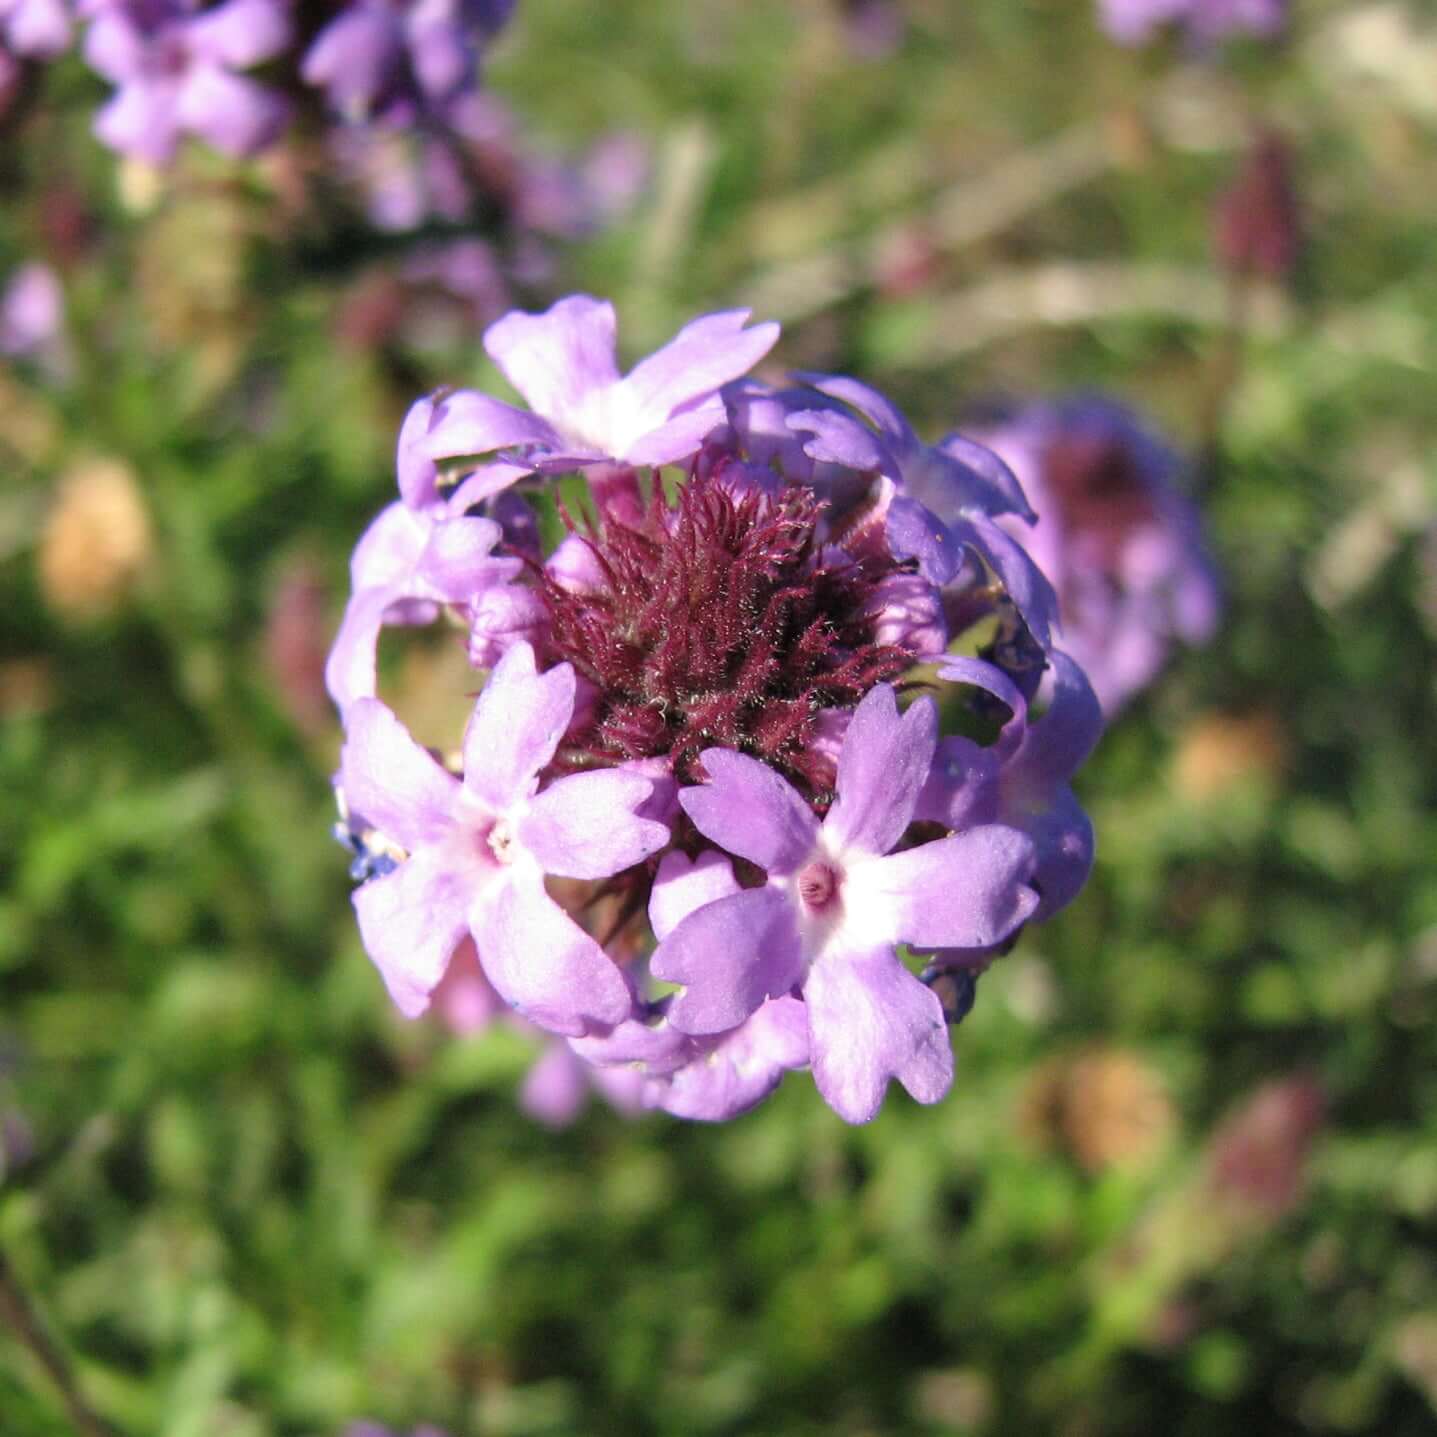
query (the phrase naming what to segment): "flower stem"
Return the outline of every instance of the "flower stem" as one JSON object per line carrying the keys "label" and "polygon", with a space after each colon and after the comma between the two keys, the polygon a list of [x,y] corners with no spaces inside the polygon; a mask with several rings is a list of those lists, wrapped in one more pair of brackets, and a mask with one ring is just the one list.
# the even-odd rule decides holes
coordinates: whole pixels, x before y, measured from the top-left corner
{"label": "flower stem", "polygon": [[75,1374],[68,1360],[45,1329],[34,1306],[21,1285],[4,1252],[0,1249],[0,1319],[46,1371],[61,1397],[73,1426],[80,1437],[115,1437],[114,1430],[93,1411],[80,1394]]}

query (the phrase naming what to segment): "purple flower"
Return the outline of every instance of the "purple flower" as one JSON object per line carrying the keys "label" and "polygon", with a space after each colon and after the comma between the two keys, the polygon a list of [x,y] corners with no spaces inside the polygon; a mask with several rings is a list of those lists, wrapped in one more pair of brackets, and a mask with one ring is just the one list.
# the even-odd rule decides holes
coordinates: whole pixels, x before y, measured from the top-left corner
{"label": "purple flower", "polygon": [[450,774],[417,745],[390,711],[375,699],[361,699],[350,708],[339,783],[346,802],[406,855],[396,867],[357,888],[354,899],[362,936],[397,1005],[408,1017],[422,1013],[465,934],[473,936],[486,977],[510,1005],[545,1030],[575,1035],[624,1020],[631,1008],[630,992],[617,966],[544,890],[546,874],[596,880],[630,867],[668,843],[667,827],[634,815],[654,787],[648,779],[619,768],[560,777],[539,793],[539,774],[549,763],[573,715],[575,680],[567,664],[540,674],[528,645],[516,645],[496,667],[477,704],[464,738],[462,781]]}
{"label": "purple flower", "polygon": [[1041,896],[1031,920],[1043,922],[1071,902],[1086,881],[1093,859],[1093,831],[1068,782],[1095,745],[1103,729],[1103,712],[1084,672],[1069,656],[1056,650],[1051,656],[1046,709],[1040,721],[1030,725],[1028,705],[1018,687],[999,669],[978,659],[951,657],[939,667],[939,677],[951,683],[976,686],[999,700],[1011,714],[991,748],[981,749],[960,737],[941,740],[939,754],[919,800],[918,816],[956,829],[975,822],[994,821],[1014,827],[1033,839],[1036,858],[1030,884]]}
{"label": "purple flower", "polygon": [[905,968],[895,950],[900,941],[923,947],[980,947],[999,942],[1030,915],[1039,900],[1025,884],[1034,857],[1031,841],[1014,829],[988,824],[897,852],[929,775],[937,740],[937,709],[922,698],[900,717],[891,687],[880,684],[855,709],[839,757],[836,801],[821,825],[797,791],[762,763],[728,750],[708,750],[701,755],[711,783],[680,792],[680,805],[705,838],[767,871],[767,883],[705,904],[680,923],[660,944],[650,965],[656,976],[684,986],[668,1015],[676,1029],[694,1034],[722,1033],[745,1021],[765,1001],[798,990],[806,1003],[814,1077],[825,1100],[849,1122],[866,1122],[876,1114],[889,1078],[895,1077],[921,1102],[936,1102],[951,1085],[952,1061],[942,1009],[936,997]]}
{"label": "purple flower", "polygon": [[[751,1109],[771,1093],[786,1072],[806,1065],[809,1058],[808,1024],[803,1003],[786,995],[763,1003],[749,1018],[724,1033],[692,1036],[669,1022],[670,999],[660,1000],[605,1035],[569,1041],[572,1052],[602,1073],[635,1075],[640,1081],[635,1096],[640,1105],[694,1120],[725,1121]],[[741,892],[728,860],[710,849],[693,861],[677,850],[664,855],[648,907],[654,934],[662,942],[691,913],[707,904]]]}
{"label": "purple flower", "polygon": [[1216,43],[1234,33],[1245,32],[1264,37],[1276,36],[1286,25],[1288,0],[1099,0],[1100,20],[1107,32],[1120,43],[1130,45],[1145,44],[1157,30],[1170,25],[1181,25],[1195,42],[1202,44]]}
{"label": "purple flower", "polygon": [[664,465],[690,457],[726,415],[717,390],[761,359],[778,339],[778,326],[768,322],[744,331],[748,310],[721,312],[691,322],[665,346],[621,377],[615,359],[616,321],[612,305],[581,295],[560,301],[543,314],[511,313],[485,332],[484,348],[532,408],[527,412],[472,390],[449,396],[426,444],[426,454],[437,460],[504,453],[535,470],[560,471],[607,460],[636,465]]}
{"label": "purple flower", "polygon": [[0,352],[13,357],[57,362],[62,351],[63,293],[58,275],[48,265],[33,261],[22,265],[14,272],[0,299]]}
{"label": "purple flower", "polygon": [[1260,275],[1279,281],[1289,278],[1300,260],[1303,244],[1303,224],[1294,174],[1293,149],[1277,130],[1259,129],[1230,183],[1216,196],[1212,214],[1213,244],[1218,260],[1237,276]]}
{"label": "purple flower", "polygon": [[863,415],[864,423],[845,410],[813,409],[791,414],[787,426],[809,437],[804,447],[810,458],[881,478],[876,507],[884,518],[888,545],[896,558],[914,560],[925,579],[942,588],[961,575],[968,554],[976,555],[997,575],[1040,646],[1048,648],[1057,605],[1050,585],[1023,549],[995,520],[1010,515],[1030,523],[1035,519],[1021,485],[1001,459],[981,445],[955,432],[931,447],[919,440],[904,416],[884,395],[851,379],[826,376],[803,376],[814,388]]}
{"label": "purple flower", "polygon": [[435,468],[419,451],[437,408],[434,400],[422,400],[411,407],[398,441],[398,467],[401,498],[381,512],[362,537],[351,560],[352,594],[326,666],[326,685],[342,713],[356,700],[377,693],[376,655],[380,632],[386,624],[433,622],[443,604],[465,605],[474,602],[487,590],[511,580],[522,566],[517,558],[494,558],[492,552],[503,536],[495,520],[466,514],[468,501],[464,493],[440,497]]}
{"label": "purple flower", "polygon": [[[1112,714],[1156,676],[1175,641],[1199,645],[1212,635],[1220,610],[1219,586],[1204,543],[1198,512],[1175,485],[1180,462],[1175,453],[1143,427],[1131,410],[1100,396],[1080,396],[1021,408],[1006,423],[970,431],[1001,455],[1020,477],[1039,514],[1038,524],[1021,536],[1060,597],[1065,646],[1089,676],[1107,713]],[[1016,538],[1019,532],[1011,520],[1000,520]]]}
{"label": "purple flower", "polygon": [[556,1129],[568,1126],[578,1118],[593,1095],[597,1094],[619,1113],[628,1116],[638,1115],[644,1108],[643,1096],[646,1080],[643,1074],[631,1066],[615,1067],[601,1066],[584,1061],[560,1038],[550,1038],[524,1079],[519,1096],[520,1109],[545,1126]]}
{"label": "purple flower", "polygon": [[316,35],[304,57],[300,72],[306,83],[323,89],[330,104],[348,118],[359,120],[388,111],[390,119],[401,122],[400,107],[448,101],[476,84],[481,47],[507,22],[514,0],[353,0]]}
{"label": "purple flower", "polygon": [[869,61],[885,60],[896,51],[904,40],[907,24],[902,8],[892,0],[842,0],[845,37],[849,50],[855,57]]}
{"label": "purple flower", "polygon": [[394,87],[404,58],[404,28],[399,7],[382,0],[358,0],[345,8],[320,31],[304,55],[300,73],[306,83],[325,90],[329,103],[342,114],[355,120],[365,118],[377,101]]}
{"label": "purple flower", "polygon": [[71,14],[65,0],[0,0],[0,41],[12,54],[33,59],[54,59],[68,49],[71,37]]}
{"label": "purple flower", "polygon": [[[1017,537],[1033,517],[1015,477],[991,451],[958,435],[927,447],[882,394],[839,377],[788,392],[733,378],[774,341],[770,325],[744,331],[742,312],[700,319],[625,378],[617,372],[612,308],[579,296],[542,315],[511,315],[490,329],[485,344],[533,406],[527,411],[473,392],[435,395],[412,408],[398,443],[400,494],[355,553],[353,595],[330,668],[348,734],[339,784],[363,938],[401,1008],[414,1013],[430,1000],[487,1023],[499,997],[568,1042],[536,1063],[522,1098],[545,1122],[567,1121],[593,1086],[619,1105],[721,1122],[761,1102],[790,1071],[809,1065],[823,1098],[849,1122],[873,1118],[893,1077],[921,1102],[937,1102],[952,1082],[948,1029],[973,1003],[972,975],[1077,894],[1092,861],[1092,831],[1069,783],[1102,727],[1099,707],[1079,667],[1050,643],[1052,592]],[[382,625],[434,618],[441,608],[468,625],[471,663],[492,669],[463,742],[462,779],[429,759],[374,696],[374,650]],[[560,511],[569,533],[546,555],[526,501],[557,471],[577,467],[586,492]],[[899,711],[897,693],[939,685],[955,732],[940,737],[938,703],[924,694]],[[948,655],[949,638],[981,624],[979,658]],[[922,979],[899,949],[928,955]]]}
{"label": "purple flower", "polygon": [[290,43],[291,30],[288,6],[281,0],[232,0],[202,11],[176,0],[89,0],[88,11],[93,17],[84,40],[84,58],[91,67],[118,87],[116,95],[98,112],[93,126],[98,137],[112,148],[157,166],[171,160],[182,133],[194,133],[227,155],[251,155],[276,139],[287,117],[287,107],[279,94],[236,73],[276,56]]}

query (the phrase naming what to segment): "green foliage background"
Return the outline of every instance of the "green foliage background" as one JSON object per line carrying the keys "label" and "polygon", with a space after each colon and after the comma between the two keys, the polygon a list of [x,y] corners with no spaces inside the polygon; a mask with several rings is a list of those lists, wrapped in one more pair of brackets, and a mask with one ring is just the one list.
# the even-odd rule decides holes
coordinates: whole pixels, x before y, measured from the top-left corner
{"label": "green foliage background", "polygon": [[[655,183],[630,218],[561,256],[554,286],[613,295],[630,359],[709,306],[744,301],[787,322],[778,365],[846,370],[887,388],[932,435],[991,392],[1106,387],[1139,403],[1190,450],[1230,594],[1224,630],[1121,717],[1079,780],[1101,844],[1090,890],[990,974],[957,1040],[959,1078],[946,1104],[921,1110],[896,1091],[870,1128],[846,1129],[796,1077],[761,1111],[719,1129],[594,1111],[555,1134],[515,1110],[531,1049],[509,1032],[464,1041],[393,1016],[355,935],[328,787],[338,734],[297,727],[264,660],[261,630],[286,562],[315,564],[336,618],[353,541],[391,492],[395,422],[422,385],[492,380],[476,344],[376,357],[334,339],[334,297],[356,254],[308,251],[273,225],[264,179],[192,156],[148,214],[122,205],[112,163],[83,133],[98,91],[75,61],[59,69],[43,143],[5,159],[18,198],[0,217],[0,273],[35,247],[29,196],[56,163],[82,175],[104,223],[69,290],[74,373],[66,385],[7,369],[0,407],[0,859],[0,1099],[34,1130],[36,1153],[0,1182],[0,1249],[71,1358],[88,1399],[120,1432],[185,1437],[330,1435],[358,1416],[467,1434],[1285,1433],[1429,1433],[1437,1422],[1437,897],[1432,645],[1437,616],[1434,216],[1437,24],[1431,5],[1298,2],[1290,41],[1209,58],[1112,47],[1077,0],[913,0],[900,47],[877,60],[853,52],[835,4],[526,0],[489,64],[489,83],[554,147],[622,126],[652,141]],[[154,554],[134,592],[107,618],[70,620],[43,590],[34,557],[59,474],[96,452],[133,465],[154,531]],[[1292,287],[1253,286],[1240,338],[1210,252],[1208,207],[1260,116],[1293,142],[1309,243]],[[1327,1098],[1299,1199],[1282,1211],[1234,1218],[1206,1186],[1214,1127],[1263,1081],[1311,1073]],[[1033,1119],[1034,1095],[1096,1049],[1121,1054],[1159,1097],[1144,1160],[1096,1166]],[[71,1430],[32,1353],[0,1332],[0,1432],[39,1437]],[[1085,302],[1062,315],[1031,284],[1056,265]],[[1205,731],[1234,775],[1206,786],[1191,777]],[[915,281],[887,263],[904,239],[924,255]]]}

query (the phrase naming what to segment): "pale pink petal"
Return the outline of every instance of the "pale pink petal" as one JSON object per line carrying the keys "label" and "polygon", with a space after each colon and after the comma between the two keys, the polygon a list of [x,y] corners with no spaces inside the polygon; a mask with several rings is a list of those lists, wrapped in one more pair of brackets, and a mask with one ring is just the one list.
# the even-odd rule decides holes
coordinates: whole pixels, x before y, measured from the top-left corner
{"label": "pale pink petal", "polygon": [[371,587],[406,582],[411,576],[434,526],[434,519],[427,514],[418,512],[403,502],[395,501],[384,508],[370,523],[356,546],[350,565],[352,587],[356,592]]}
{"label": "pale pink petal", "polygon": [[838,763],[836,800],[823,825],[825,839],[842,851],[851,848],[872,854],[885,854],[896,845],[911,821],[918,797],[929,775],[937,738],[938,717],[935,703],[925,696],[900,716],[892,687],[885,684],[873,688],[857,707],[846,732]]}
{"label": "pale pink petal", "polygon": [[640,438],[622,446],[623,452],[615,456],[630,464],[659,466],[678,462],[696,453],[713,430],[725,422],[725,412],[721,403],[715,398],[644,432]]}
{"label": "pale pink petal", "polygon": [[[687,324],[667,344],[640,362],[620,384],[628,404],[648,421],[645,427],[654,427],[697,400],[715,393],[722,385],[747,373],[777,342],[780,327],[771,321],[743,330],[751,311],[737,310],[706,315]],[[719,404],[719,421],[724,416]]]}
{"label": "pale pink petal", "polygon": [[483,337],[484,348],[536,413],[562,426],[566,419],[580,412],[592,391],[618,383],[615,313],[612,304],[581,295],[562,299],[541,315],[515,311],[490,326]]}
{"label": "pale pink petal", "polygon": [[682,790],[678,796],[681,806],[705,836],[729,852],[748,859],[772,873],[786,874],[799,867],[813,850],[819,826],[807,804],[782,776],[761,762],[726,749],[707,749],[700,756],[711,783]]}
{"label": "pale pink petal", "polygon": [[433,526],[415,567],[416,590],[426,596],[457,604],[467,602],[483,589],[516,577],[522,568],[521,562],[513,558],[492,558],[492,552],[502,535],[498,524],[488,518],[465,516],[439,522]]}
{"label": "pale pink petal", "polygon": [[659,865],[651,893],[648,910],[651,927],[657,940],[663,941],[683,919],[704,905],[740,891],[727,857],[714,850],[705,850],[693,861],[677,849],[665,855]]}
{"label": "pale pink petal", "polygon": [[629,1016],[633,1006],[630,991],[621,972],[598,945],[546,893],[538,869],[506,868],[480,892],[468,917],[485,973],[503,998],[528,1020],[549,1031],[579,1038],[594,1028],[616,1025]]}
{"label": "pale pink petal", "polygon": [[864,864],[848,873],[844,901],[882,926],[884,932],[918,947],[981,948],[1001,941],[1031,915],[1039,900],[1027,885],[1036,857],[1032,841],[1017,829],[995,823],[975,828]]}
{"label": "pale pink petal", "polygon": [[235,68],[249,68],[280,53],[289,44],[292,28],[286,6],[278,0],[229,0],[188,21],[185,35],[194,52],[222,65]]}
{"label": "pale pink petal", "polygon": [[692,1060],[675,1071],[666,1081],[653,1083],[651,1101],[673,1116],[702,1121],[725,1121],[752,1109],[775,1089],[786,1071],[803,1066],[808,1060],[809,1039],[806,1006],[795,998],[785,996],[764,1003],[743,1025],[709,1040],[695,1040]]}
{"label": "pale pink petal", "polygon": [[648,779],[626,770],[608,769],[572,775],[558,780],[531,802],[515,833],[519,842],[532,853],[546,873],[581,879],[598,879],[621,872],[666,846],[670,836],[667,826],[635,816],[634,810],[646,800],[654,787]]}
{"label": "pale pink petal", "polygon": [[173,81],[126,83],[95,115],[93,129],[98,138],[113,149],[155,165],[166,165],[173,156],[178,141],[180,124],[177,112],[177,87]]}
{"label": "pale pink petal", "polygon": [[901,964],[890,947],[867,952],[826,954],[814,964],[803,987],[811,1038],[810,1060],[817,1088],[830,1107],[849,1123],[867,1123],[879,1112],[889,1078],[897,1078],[916,1101],[927,1104],[938,1102],[951,1087],[953,1068],[952,1052],[942,1006],[937,996]]}
{"label": "pale pink petal", "polygon": [[792,905],[787,896],[770,887],[743,891],[700,907],[681,922],[657,948],[650,962],[651,973],[662,980],[684,985],[668,1012],[673,1027],[691,1034],[713,1034],[738,1026],[767,999],[787,993],[802,977],[802,952]]}
{"label": "pale pink petal", "polygon": [[565,663],[539,675],[532,647],[521,641],[508,650],[490,675],[467,727],[464,742],[464,784],[494,813],[504,812],[533,792],[538,772],[550,762],[572,716],[576,684],[572,667]]}
{"label": "pale pink petal", "polygon": [[362,589],[351,597],[326,663],[325,675],[326,689],[342,714],[359,698],[373,698],[377,692],[377,650],[380,633],[386,621],[392,621],[391,608],[403,601],[403,591],[393,586]]}
{"label": "pale pink petal", "polygon": [[564,440],[545,419],[476,391],[463,390],[448,396],[436,405],[434,417],[419,449],[433,460],[483,455],[520,446],[536,445],[546,449],[563,447]]}
{"label": "pale pink petal", "polygon": [[523,1112],[548,1127],[556,1129],[567,1127],[580,1115],[590,1096],[591,1085],[586,1065],[560,1040],[549,1039],[526,1075],[518,1096],[518,1105]]}
{"label": "pale pink petal", "polygon": [[341,755],[340,782],[349,809],[408,850],[435,841],[453,827],[452,815],[461,784],[416,743],[395,715],[376,698],[360,698],[346,712],[347,735]]}
{"label": "pale pink petal", "polygon": [[223,153],[235,157],[253,154],[278,138],[290,112],[284,99],[276,92],[217,64],[197,63],[191,67],[180,87],[176,112],[181,125],[199,136]]}
{"label": "pale pink petal", "polygon": [[452,957],[467,932],[467,915],[484,873],[458,860],[457,841],[423,847],[389,874],[362,884],[352,896],[365,949],[379,970],[398,1009],[409,1018],[424,1012]]}

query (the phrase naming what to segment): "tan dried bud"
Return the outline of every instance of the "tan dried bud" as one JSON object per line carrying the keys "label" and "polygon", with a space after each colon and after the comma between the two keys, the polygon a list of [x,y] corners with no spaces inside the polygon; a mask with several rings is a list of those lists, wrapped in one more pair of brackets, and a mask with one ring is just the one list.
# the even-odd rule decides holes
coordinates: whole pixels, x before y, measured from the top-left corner
{"label": "tan dried bud", "polygon": [[1160,1153],[1175,1126],[1172,1105],[1159,1074],[1137,1054],[1119,1049],[1097,1049],[1076,1058],[1070,1069],[1064,1127],[1070,1147],[1082,1166],[1093,1172],[1114,1168],[1140,1167]]}
{"label": "tan dried bud", "polygon": [[1281,770],[1286,756],[1286,742],[1277,718],[1267,711],[1244,716],[1213,713],[1196,719],[1181,736],[1172,766],[1172,783],[1179,794],[1190,802],[1203,803],[1227,794],[1251,781],[1274,778]]}
{"label": "tan dried bud", "polygon": [[38,562],[41,588],[48,604],[61,615],[77,619],[97,618],[116,609],[151,561],[153,546],[150,520],[131,469],[115,459],[93,459],[74,467],[61,479],[56,500],[42,532]]}
{"label": "tan dried bud", "polygon": [[1065,1149],[1086,1171],[1097,1173],[1114,1168],[1140,1168],[1161,1152],[1175,1127],[1172,1105],[1160,1075],[1139,1055],[1122,1049],[1094,1048],[1077,1054],[1050,1059],[1033,1072],[1020,1101],[1020,1126],[1039,1146]]}
{"label": "tan dried bud", "polygon": [[8,660],[0,664],[0,718],[13,718],[43,714],[53,706],[55,699],[55,684],[53,670],[49,660],[41,656]]}

